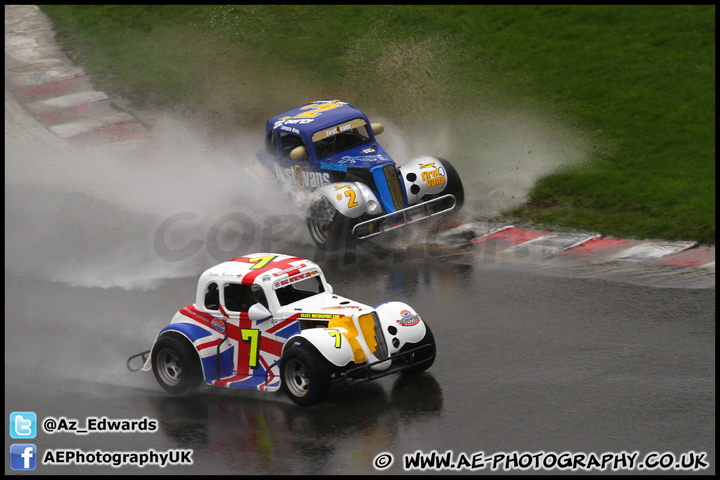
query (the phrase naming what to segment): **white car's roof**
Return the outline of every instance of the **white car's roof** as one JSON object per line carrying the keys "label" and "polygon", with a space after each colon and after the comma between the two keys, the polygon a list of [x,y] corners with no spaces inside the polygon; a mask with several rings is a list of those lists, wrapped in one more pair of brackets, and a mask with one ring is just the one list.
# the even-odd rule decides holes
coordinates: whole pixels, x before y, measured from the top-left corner
{"label": "white car's roof", "polygon": [[281,281],[308,269],[315,269],[320,271],[319,267],[313,261],[287,255],[270,253],[255,253],[221,263],[205,271],[200,278],[200,283],[205,285],[209,280],[237,282],[248,285],[270,281]]}

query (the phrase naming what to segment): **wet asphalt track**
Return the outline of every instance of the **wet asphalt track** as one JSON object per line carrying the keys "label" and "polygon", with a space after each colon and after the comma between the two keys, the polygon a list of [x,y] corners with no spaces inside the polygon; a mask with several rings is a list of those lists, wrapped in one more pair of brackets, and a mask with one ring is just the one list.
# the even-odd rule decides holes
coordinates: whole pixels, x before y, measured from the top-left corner
{"label": "wet asphalt track", "polygon": [[[142,473],[181,473],[306,474],[373,473],[372,459],[381,452],[391,452],[396,458],[388,473],[402,473],[402,455],[415,452],[558,452],[708,452],[709,472],[714,471],[715,423],[715,289],[673,289],[638,286],[593,279],[572,279],[446,263],[427,258],[390,265],[371,259],[362,265],[328,266],[326,272],[337,292],[367,303],[398,298],[416,307],[433,328],[439,349],[436,364],[425,374],[412,378],[394,376],[350,389],[334,389],[327,403],[309,408],[298,408],[281,394],[206,388],[188,397],[170,397],[161,390],[150,373],[130,373],[125,369],[124,358],[147,347],[148,335],[131,335],[149,322],[156,328],[193,294],[195,278],[171,280],[158,289],[146,291],[73,287],[28,276],[6,275],[6,411],[36,411],[40,420],[48,416],[78,419],[84,425],[86,416],[137,419],[147,416],[160,422],[156,433],[38,434],[38,449],[71,448],[129,451],[178,449],[193,449],[193,466],[145,467]],[[37,473],[133,473],[137,467],[39,466]]]}
{"label": "wet asphalt track", "polygon": [[[188,277],[159,273],[155,285],[118,287],[79,286],[47,276],[50,271],[88,272],[85,278],[104,279],[130,274],[138,266],[103,259],[133,258],[158,222],[89,195],[20,179],[13,171],[32,167],[38,149],[58,155],[64,149],[23,115],[6,97],[5,432],[11,411],[36,411],[39,422],[48,417],[77,419],[82,427],[89,415],[114,419],[157,419],[160,428],[152,433],[39,434],[33,441],[42,457],[48,449],[123,451],[191,449],[193,465],[181,467],[38,466],[35,473],[52,474],[180,474],[374,474],[373,458],[386,451],[396,459],[386,473],[403,473],[403,455],[417,452],[532,452],[583,453],[636,452],[706,453],[707,473],[715,472],[715,288],[666,288],[630,284],[602,278],[545,275],[538,268],[441,261],[422,248],[410,258],[397,254],[381,259],[360,251],[354,262],[320,260],[305,241],[275,242],[274,250],[319,260],[336,292],[370,305],[393,298],[412,304],[433,329],[438,347],[437,361],[427,373],[412,379],[396,375],[350,389],[335,389],[326,403],[310,408],[298,408],[282,395],[210,388],[185,397],[169,397],[156,383],[151,373],[131,373],[124,367],[127,356],[148,348],[155,332],[168,322],[177,309],[193,301],[197,274],[209,265],[203,257],[184,265]],[[6,433],[6,473],[10,473],[8,447],[13,442]],[[163,262],[154,257],[144,265],[151,271]]]}

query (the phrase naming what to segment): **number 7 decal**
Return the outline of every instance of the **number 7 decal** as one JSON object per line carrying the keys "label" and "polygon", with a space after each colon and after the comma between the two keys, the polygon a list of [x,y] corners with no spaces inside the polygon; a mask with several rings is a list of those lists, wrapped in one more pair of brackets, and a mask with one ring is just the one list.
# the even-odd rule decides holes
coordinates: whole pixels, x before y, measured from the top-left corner
{"label": "number 7 decal", "polygon": [[328,333],[330,336],[335,338],[335,343],[334,347],[339,349],[341,347],[341,343],[342,335],[339,331],[329,330]]}
{"label": "number 7 decal", "polygon": [[255,264],[254,266],[250,268],[252,270],[261,269],[267,265],[274,260],[278,256],[265,256],[261,257],[250,258],[248,261]]}
{"label": "number 7 decal", "polygon": [[241,329],[241,337],[243,341],[250,344],[250,351],[249,356],[248,365],[252,370],[258,367],[259,350],[260,336],[260,330],[256,329]]}

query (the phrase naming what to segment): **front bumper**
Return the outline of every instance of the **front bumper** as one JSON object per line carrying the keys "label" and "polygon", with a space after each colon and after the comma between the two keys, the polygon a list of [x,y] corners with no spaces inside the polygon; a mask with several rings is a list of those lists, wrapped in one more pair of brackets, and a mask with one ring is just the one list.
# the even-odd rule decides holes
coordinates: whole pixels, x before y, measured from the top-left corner
{"label": "front bumper", "polygon": [[[429,362],[433,360],[434,345],[427,344],[391,356],[384,360],[379,361],[354,367],[347,370],[332,381],[337,382],[343,382],[344,385],[349,386],[357,385],[408,369],[414,366]],[[392,362],[391,366],[385,370],[381,371],[374,371],[370,367],[387,362]],[[427,356],[419,360],[415,360],[415,354],[426,351],[427,349]]]}
{"label": "front bumper", "polygon": [[392,213],[373,218],[369,220],[359,223],[353,227],[352,234],[355,239],[363,239],[375,236],[390,230],[396,229],[434,216],[444,214],[453,210],[456,205],[456,198],[451,194],[447,194],[440,197],[405,208]]}

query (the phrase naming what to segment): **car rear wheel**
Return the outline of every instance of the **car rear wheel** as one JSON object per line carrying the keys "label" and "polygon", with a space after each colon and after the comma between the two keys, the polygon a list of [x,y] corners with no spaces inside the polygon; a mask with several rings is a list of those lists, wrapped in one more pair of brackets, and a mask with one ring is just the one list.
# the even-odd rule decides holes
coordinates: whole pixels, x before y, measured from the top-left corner
{"label": "car rear wheel", "polygon": [[297,347],[292,347],[284,353],[280,364],[282,379],[282,388],[291,400],[299,405],[305,406],[315,404],[323,398],[329,389],[329,374],[322,360],[318,358],[318,354],[314,352],[309,348],[301,345]]}
{"label": "car rear wheel", "polygon": [[187,340],[179,334],[165,334],[158,339],[152,351],[152,368],[156,379],[163,389],[172,394],[183,394],[193,390],[197,387],[202,379],[202,370],[197,353]]}

